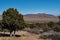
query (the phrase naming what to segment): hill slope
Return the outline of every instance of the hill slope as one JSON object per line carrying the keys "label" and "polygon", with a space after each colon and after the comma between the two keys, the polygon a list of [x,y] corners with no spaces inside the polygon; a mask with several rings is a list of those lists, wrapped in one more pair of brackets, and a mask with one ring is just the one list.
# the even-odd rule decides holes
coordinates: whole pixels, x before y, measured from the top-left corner
{"label": "hill slope", "polygon": [[25,22],[30,23],[42,23],[46,22],[46,23],[51,21],[56,22],[60,21],[59,20],[58,17],[53,15],[47,14],[42,14],[38,13],[40,14],[30,14],[24,15],[24,18]]}

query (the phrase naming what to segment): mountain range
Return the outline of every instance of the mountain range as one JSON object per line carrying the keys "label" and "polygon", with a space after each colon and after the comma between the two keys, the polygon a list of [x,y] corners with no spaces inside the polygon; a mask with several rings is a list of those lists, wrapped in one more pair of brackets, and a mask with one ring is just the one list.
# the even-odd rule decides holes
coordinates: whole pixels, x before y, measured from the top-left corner
{"label": "mountain range", "polygon": [[39,13],[35,14],[28,14],[24,15],[24,19],[26,23],[46,23],[51,21],[56,22],[58,22],[59,21],[58,16],[56,16],[49,14],[42,13]]}

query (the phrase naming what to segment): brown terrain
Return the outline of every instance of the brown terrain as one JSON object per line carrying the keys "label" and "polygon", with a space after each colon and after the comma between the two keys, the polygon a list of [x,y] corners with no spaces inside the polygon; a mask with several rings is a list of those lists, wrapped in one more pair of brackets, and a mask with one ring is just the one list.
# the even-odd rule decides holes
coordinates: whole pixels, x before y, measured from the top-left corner
{"label": "brown terrain", "polygon": [[60,21],[59,20],[58,17],[53,15],[47,14],[41,13],[43,14],[39,13],[37,14],[30,14],[24,15],[24,19],[26,23],[46,23],[51,21],[56,22]]}
{"label": "brown terrain", "polygon": [[[0,37],[0,40],[39,40],[38,37],[38,35],[31,33],[30,33],[26,31],[19,31],[15,33],[21,35],[21,37]],[[9,34],[9,32],[5,32],[5,34]]]}
{"label": "brown terrain", "polygon": [[[38,13],[40,14],[30,14],[24,15],[24,21],[27,23],[43,23],[53,21],[54,22],[58,22],[59,20],[57,16],[55,16],[47,14],[42,14]],[[21,37],[6,37],[8,36],[4,37],[0,37],[0,40],[42,40],[44,39],[39,39],[39,35],[35,34],[25,31],[20,31],[16,32],[17,35],[21,35]],[[2,20],[2,16],[0,16],[0,20]],[[9,34],[9,32],[5,32],[5,34]],[[2,33],[4,32],[0,32],[1,33]]]}

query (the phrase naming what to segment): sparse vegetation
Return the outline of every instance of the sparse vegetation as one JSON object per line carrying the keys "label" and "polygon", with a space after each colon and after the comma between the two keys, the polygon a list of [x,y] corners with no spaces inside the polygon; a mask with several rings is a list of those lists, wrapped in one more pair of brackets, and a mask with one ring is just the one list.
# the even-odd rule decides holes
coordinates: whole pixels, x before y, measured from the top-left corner
{"label": "sparse vegetation", "polygon": [[[10,36],[13,36],[11,35],[13,31],[14,32],[14,36],[15,36],[15,32],[19,30],[22,30],[24,28],[27,28],[23,30],[30,32],[30,33],[33,33],[38,35],[38,34],[41,34],[42,36],[40,38],[44,38],[45,40],[46,38],[50,38],[53,39],[54,37],[57,37],[55,35],[52,34],[52,35],[49,34],[50,31],[52,33],[51,31],[53,31],[53,32],[60,32],[60,21],[59,22],[55,23],[52,21],[47,23],[31,23],[30,25],[29,23],[24,23],[23,15],[18,12],[17,9],[14,9],[14,8],[9,8],[9,9],[7,9],[6,11],[3,12],[3,14],[2,14],[2,20],[0,20],[0,31],[3,31],[5,33],[7,31],[7,32],[10,32]],[[49,33],[46,35],[43,34],[44,32]],[[58,16],[60,20],[60,16]],[[42,34],[43,34],[43,35]],[[48,35],[49,34],[49,35]],[[60,36],[59,36],[60,37]]]}

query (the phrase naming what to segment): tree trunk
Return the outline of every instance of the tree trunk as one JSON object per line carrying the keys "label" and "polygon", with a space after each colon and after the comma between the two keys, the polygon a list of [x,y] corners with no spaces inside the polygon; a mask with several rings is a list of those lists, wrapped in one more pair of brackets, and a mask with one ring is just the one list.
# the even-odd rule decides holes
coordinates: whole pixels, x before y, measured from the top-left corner
{"label": "tree trunk", "polygon": [[4,33],[5,35],[5,30]]}
{"label": "tree trunk", "polygon": [[15,32],[17,31],[14,31],[14,38],[15,36]]}
{"label": "tree trunk", "polygon": [[12,31],[10,31],[10,37],[12,37]]}

